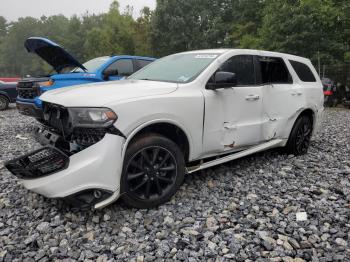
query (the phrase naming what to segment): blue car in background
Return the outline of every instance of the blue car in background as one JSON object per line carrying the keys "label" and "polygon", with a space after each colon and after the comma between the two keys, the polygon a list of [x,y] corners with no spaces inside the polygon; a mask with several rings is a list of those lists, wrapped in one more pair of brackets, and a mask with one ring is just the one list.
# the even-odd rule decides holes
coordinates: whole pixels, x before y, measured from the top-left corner
{"label": "blue car in background", "polygon": [[82,64],[59,45],[47,39],[38,37],[31,37],[26,40],[25,47],[28,52],[36,54],[52,66],[57,73],[49,76],[41,77],[31,77],[22,79],[18,82],[17,87],[18,95],[16,101],[17,107],[20,113],[28,116],[32,116],[40,119],[42,116],[42,102],[39,97],[43,93],[50,90],[76,85],[97,82],[119,80],[130,75],[144,67],[155,60],[155,58],[124,55],[114,55],[95,58]]}

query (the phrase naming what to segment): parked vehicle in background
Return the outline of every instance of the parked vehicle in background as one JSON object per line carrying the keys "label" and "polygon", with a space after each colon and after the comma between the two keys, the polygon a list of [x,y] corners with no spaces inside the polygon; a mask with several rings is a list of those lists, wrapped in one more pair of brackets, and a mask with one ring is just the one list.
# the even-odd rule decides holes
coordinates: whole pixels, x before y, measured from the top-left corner
{"label": "parked vehicle in background", "polygon": [[82,64],[60,46],[48,39],[36,37],[31,37],[25,41],[25,47],[28,52],[36,54],[52,66],[57,73],[49,76],[25,78],[19,81],[18,86],[18,90],[17,107],[20,113],[38,118],[42,118],[42,103],[40,99],[40,95],[47,91],[74,85],[106,81],[119,80],[132,74],[155,60],[154,58],[146,57],[122,55],[116,55],[100,57],[93,59]]}
{"label": "parked vehicle in background", "polygon": [[342,84],[339,84],[338,91],[340,93],[341,101],[343,105],[343,106],[350,109],[350,87]]}
{"label": "parked vehicle in background", "polygon": [[125,80],[100,84],[72,87],[62,90],[55,90],[42,94],[44,122],[37,130],[37,139],[45,147],[8,162],[4,165],[21,180],[25,187],[46,197],[67,199],[81,206],[92,206],[100,209],[121,197],[128,205],[139,208],[150,208],[166,202],[174,195],[182,183],[185,173],[191,173],[271,148],[283,147],[287,153],[298,155],[307,153],[312,134],[317,130],[323,111],[323,100],[322,83],[310,60],[296,56],[279,53],[251,50],[220,49],[195,51],[176,54],[158,60]]}
{"label": "parked vehicle in background", "polygon": [[337,87],[335,83],[335,82],[328,78],[324,78],[322,79],[324,98],[324,105],[328,107],[334,107],[338,105],[339,101],[337,94]]}
{"label": "parked vehicle in background", "polygon": [[16,86],[17,86],[17,82],[5,82],[0,80],[0,111],[4,110],[8,108],[9,103],[14,103],[16,99],[17,95]]}
{"label": "parked vehicle in background", "polygon": [[[348,91],[347,94],[348,95],[344,98],[343,103],[344,106],[350,109],[350,91]],[[350,90],[350,88],[347,89]]]}

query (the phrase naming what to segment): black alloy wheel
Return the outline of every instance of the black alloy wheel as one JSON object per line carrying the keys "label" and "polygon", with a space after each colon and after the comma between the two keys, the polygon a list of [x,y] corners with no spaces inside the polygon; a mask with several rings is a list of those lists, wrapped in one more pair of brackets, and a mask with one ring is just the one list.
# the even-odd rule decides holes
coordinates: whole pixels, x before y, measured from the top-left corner
{"label": "black alloy wheel", "polygon": [[159,135],[148,135],[137,139],[128,149],[126,155],[124,168],[121,183],[122,197],[128,205],[139,208],[148,208],[157,206],[168,201],[176,192],[183,180],[184,174],[184,161],[182,152],[175,143],[168,139]]}
{"label": "black alloy wheel", "polygon": [[286,148],[288,153],[294,154],[295,155],[299,155],[306,154],[308,150],[310,144],[312,133],[312,128],[313,130],[311,119],[307,116],[303,116],[299,118],[298,118],[293,128],[288,141]]}
{"label": "black alloy wheel", "polygon": [[296,147],[297,151],[303,154],[307,152],[308,148],[310,143],[312,130],[309,121],[305,121],[301,127],[297,130],[296,141]]}
{"label": "black alloy wheel", "polygon": [[155,146],[142,149],[134,155],[132,159],[129,162],[127,168],[127,176],[128,186],[131,192],[140,199],[147,200],[163,197],[175,183],[176,174],[177,174],[175,157],[165,148]]}

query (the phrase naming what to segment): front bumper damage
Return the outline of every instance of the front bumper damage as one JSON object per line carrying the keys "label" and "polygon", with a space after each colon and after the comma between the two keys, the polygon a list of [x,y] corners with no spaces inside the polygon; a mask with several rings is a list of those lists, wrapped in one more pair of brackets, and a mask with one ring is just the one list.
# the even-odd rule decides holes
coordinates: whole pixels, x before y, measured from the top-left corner
{"label": "front bumper damage", "polygon": [[10,161],[5,164],[6,168],[12,173],[20,179],[25,188],[49,198],[63,198],[75,206],[101,208],[115,201],[119,196],[119,186],[122,169],[122,150],[125,142],[125,138],[115,134],[107,133],[97,142],[81,150],[74,151],[57,145],[62,144],[62,137],[46,128],[38,128],[36,131],[36,138],[45,147]]}

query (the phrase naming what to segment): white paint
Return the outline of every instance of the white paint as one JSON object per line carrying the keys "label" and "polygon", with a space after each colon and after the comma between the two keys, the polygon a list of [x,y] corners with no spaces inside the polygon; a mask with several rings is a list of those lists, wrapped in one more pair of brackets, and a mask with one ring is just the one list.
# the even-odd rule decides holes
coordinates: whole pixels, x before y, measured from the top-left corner
{"label": "white paint", "polygon": [[[72,156],[69,168],[56,174],[43,178],[28,181],[24,181],[24,185],[29,189],[49,197],[62,197],[89,188],[99,187],[113,191],[113,196],[95,207],[103,207],[116,200],[119,196],[120,178],[125,152],[130,141],[140,130],[154,123],[171,123],[184,131],[189,141],[190,148],[189,161],[197,160],[226,153],[234,154],[202,165],[196,171],[266,149],[285,145],[295,121],[299,114],[305,109],[311,109],[315,114],[315,127],[319,126],[320,119],[323,111],[323,94],[321,81],[311,63],[308,59],[284,54],[251,50],[202,50],[193,52],[204,55],[213,54],[219,56],[192,83],[178,84],[164,82],[127,80],[78,86],[50,91],[43,94],[40,98],[45,101],[69,107],[108,107],[118,114],[118,119],[115,125],[126,137],[126,141],[120,137],[108,135],[99,143]],[[233,56],[242,54],[273,56],[281,57],[285,61],[293,79],[293,84],[288,85],[270,85],[235,87],[217,90],[211,90],[205,89],[206,84],[210,78],[225,61]],[[300,81],[290,64],[289,59],[302,62],[308,64],[317,78],[317,82],[307,83]],[[246,150],[235,154],[239,149]]]}
{"label": "white paint", "polygon": [[28,189],[35,192],[50,198],[60,198],[68,196],[87,189],[92,189],[99,188],[115,192],[119,190],[119,184],[122,162],[122,146],[125,141],[125,139],[121,137],[107,134],[104,139],[83,151],[70,157],[69,168],[55,174],[37,179],[26,180],[22,180],[22,184]]}

